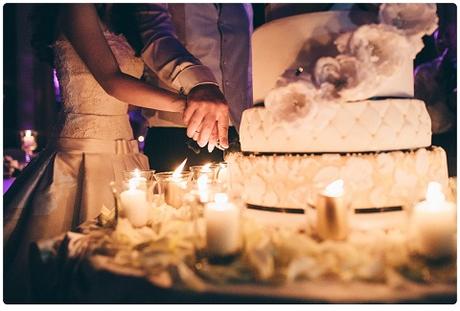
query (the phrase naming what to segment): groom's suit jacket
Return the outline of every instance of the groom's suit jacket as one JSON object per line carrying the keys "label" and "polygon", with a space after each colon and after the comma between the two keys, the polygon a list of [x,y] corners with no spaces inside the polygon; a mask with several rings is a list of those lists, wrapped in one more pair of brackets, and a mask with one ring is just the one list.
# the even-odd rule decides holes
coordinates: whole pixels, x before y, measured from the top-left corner
{"label": "groom's suit jacket", "polygon": [[[136,20],[144,46],[141,54],[144,61],[158,79],[158,85],[187,94],[193,87],[202,84],[209,83],[218,85],[223,92],[229,104],[231,122],[238,129],[241,118],[242,111],[252,106],[251,40],[252,28],[252,4],[162,4],[138,4],[136,11]],[[146,110],[142,112],[149,122],[149,126],[164,126],[181,127],[185,126],[180,118],[182,114],[151,110]]]}

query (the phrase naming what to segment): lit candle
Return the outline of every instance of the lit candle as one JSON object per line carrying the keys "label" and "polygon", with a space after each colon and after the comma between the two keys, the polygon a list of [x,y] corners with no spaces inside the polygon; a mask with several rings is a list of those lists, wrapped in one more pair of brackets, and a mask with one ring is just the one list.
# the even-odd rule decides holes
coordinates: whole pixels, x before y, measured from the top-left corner
{"label": "lit candle", "polygon": [[342,240],[346,238],[348,234],[348,206],[345,201],[344,195],[343,180],[336,180],[325,188],[323,192],[318,195],[316,207],[317,215],[317,233],[320,238],[325,239]]}
{"label": "lit candle", "polygon": [[31,151],[35,150],[36,146],[36,140],[34,135],[33,134],[32,130],[25,130],[22,139],[22,147],[25,151],[27,149]]}
{"label": "lit candle", "polygon": [[126,216],[133,226],[138,227],[145,226],[149,219],[151,206],[148,202],[146,193],[144,190],[138,189],[139,184],[134,177],[128,181],[128,185],[129,189],[124,191],[120,193],[120,198],[123,209]]}
{"label": "lit candle", "polygon": [[200,171],[202,172],[200,173],[210,173],[212,172],[210,168],[212,164],[213,163],[205,163],[207,164],[203,165]]}
{"label": "lit candle", "polygon": [[206,231],[207,251],[210,256],[222,257],[235,254],[240,247],[240,236],[239,209],[233,204],[229,202],[226,194],[222,193],[216,193],[215,197],[215,201],[207,204],[204,212],[204,216],[206,224]]}
{"label": "lit candle", "polygon": [[208,177],[207,175],[202,175],[198,178],[197,183],[198,190],[199,192],[200,202],[204,203],[208,203],[210,198],[209,197]]}
{"label": "lit candle", "polygon": [[183,202],[184,196],[186,192],[187,181],[186,181],[181,174],[184,167],[186,163],[187,159],[185,159],[176,169],[173,173],[171,177],[165,183],[165,202],[169,205],[178,208],[182,206]]}
{"label": "lit candle", "polygon": [[456,223],[456,208],[454,203],[447,202],[443,193],[441,184],[434,182],[430,182],[427,188],[426,195],[426,200],[419,203],[414,207],[412,218],[412,226],[415,231],[416,247],[417,251],[422,255],[432,258],[440,258],[450,256],[456,251],[455,241]]}

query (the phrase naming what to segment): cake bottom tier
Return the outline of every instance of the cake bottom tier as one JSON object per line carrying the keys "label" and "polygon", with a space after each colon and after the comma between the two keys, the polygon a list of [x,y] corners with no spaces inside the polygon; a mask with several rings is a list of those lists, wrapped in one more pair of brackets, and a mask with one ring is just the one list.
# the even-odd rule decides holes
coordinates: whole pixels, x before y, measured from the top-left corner
{"label": "cake bottom tier", "polygon": [[247,204],[282,209],[303,209],[314,202],[316,194],[321,191],[330,183],[338,179],[344,180],[346,194],[353,209],[392,207],[407,207],[424,198],[427,186],[430,181],[440,182],[448,198],[452,197],[448,184],[448,175],[446,155],[444,150],[439,147],[431,147],[408,151],[398,151],[375,153],[291,155],[244,155],[240,153],[232,153],[226,157],[229,167],[231,191],[240,195]]}

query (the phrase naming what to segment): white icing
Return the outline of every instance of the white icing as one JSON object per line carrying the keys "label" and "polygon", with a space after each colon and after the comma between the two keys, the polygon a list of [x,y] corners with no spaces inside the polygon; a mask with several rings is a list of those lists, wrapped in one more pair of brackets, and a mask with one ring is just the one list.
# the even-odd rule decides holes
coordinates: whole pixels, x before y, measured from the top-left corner
{"label": "white icing", "polygon": [[252,108],[243,112],[240,134],[241,147],[243,151],[262,152],[358,152],[409,149],[431,146],[431,123],[424,102],[413,99],[387,99],[375,101],[371,100],[340,104],[332,103],[322,103],[318,108],[318,113],[301,124],[294,124],[283,121],[277,121],[274,115],[268,110],[261,107]]}
{"label": "white icing", "polygon": [[426,187],[430,181],[436,181],[442,184],[444,192],[449,195],[446,154],[442,148],[435,147],[431,150],[421,149],[415,151],[405,152],[397,151],[374,154],[360,154],[340,155],[334,154],[295,156],[246,156],[236,153],[227,155],[232,183],[231,188],[239,191],[247,203],[258,205],[277,202],[274,207],[302,208],[310,202],[316,193],[335,180],[340,178],[344,180],[347,195],[351,198],[352,208],[398,206],[410,206],[420,200],[424,199]]}

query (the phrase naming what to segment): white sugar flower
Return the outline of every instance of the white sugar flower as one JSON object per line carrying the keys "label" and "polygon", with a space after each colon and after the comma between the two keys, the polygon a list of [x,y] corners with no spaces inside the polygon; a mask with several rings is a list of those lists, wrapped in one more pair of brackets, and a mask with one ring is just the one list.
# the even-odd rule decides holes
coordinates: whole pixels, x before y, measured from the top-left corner
{"label": "white sugar flower", "polygon": [[285,86],[276,88],[268,94],[265,100],[265,106],[273,115],[275,119],[289,122],[304,121],[306,117],[311,117],[316,113],[317,107],[316,98],[317,90],[314,85],[305,81],[296,81],[298,82],[291,83]]}
{"label": "white sugar flower", "polygon": [[[373,24],[361,26],[350,36],[347,47],[347,54],[354,56],[360,61],[360,65],[365,66],[370,69],[374,68],[377,73],[387,76],[394,73],[408,57],[408,54],[415,56],[412,51],[412,47],[409,45],[409,41],[402,35],[394,31],[393,27],[386,25],[378,25]],[[366,70],[362,68],[359,70]]]}
{"label": "white sugar flower", "polygon": [[381,23],[393,26],[402,32],[407,36],[416,36],[421,37],[424,35],[430,35],[438,28],[438,18],[436,14],[436,4],[432,3],[413,3],[409,4],[395,3],[387,3],[380,6],[379,15],[379,19]]}
{"label": "white sugar flower", "polygon": [[[365,77],[367,73],[366,71],[360,69],[360,65],[358,61],[355,57],[346,55],[340,55],[334,58],[332,57],[323,57],[318,60],[315,66],[314,75],[316,85],[320,88],[323,97],[328,99],[340,97],[345,97],[342,95],[348,95],[349,91],[355,89],[361,83],[366,80]],[[346,100],[349,98],[343,98]]]}

